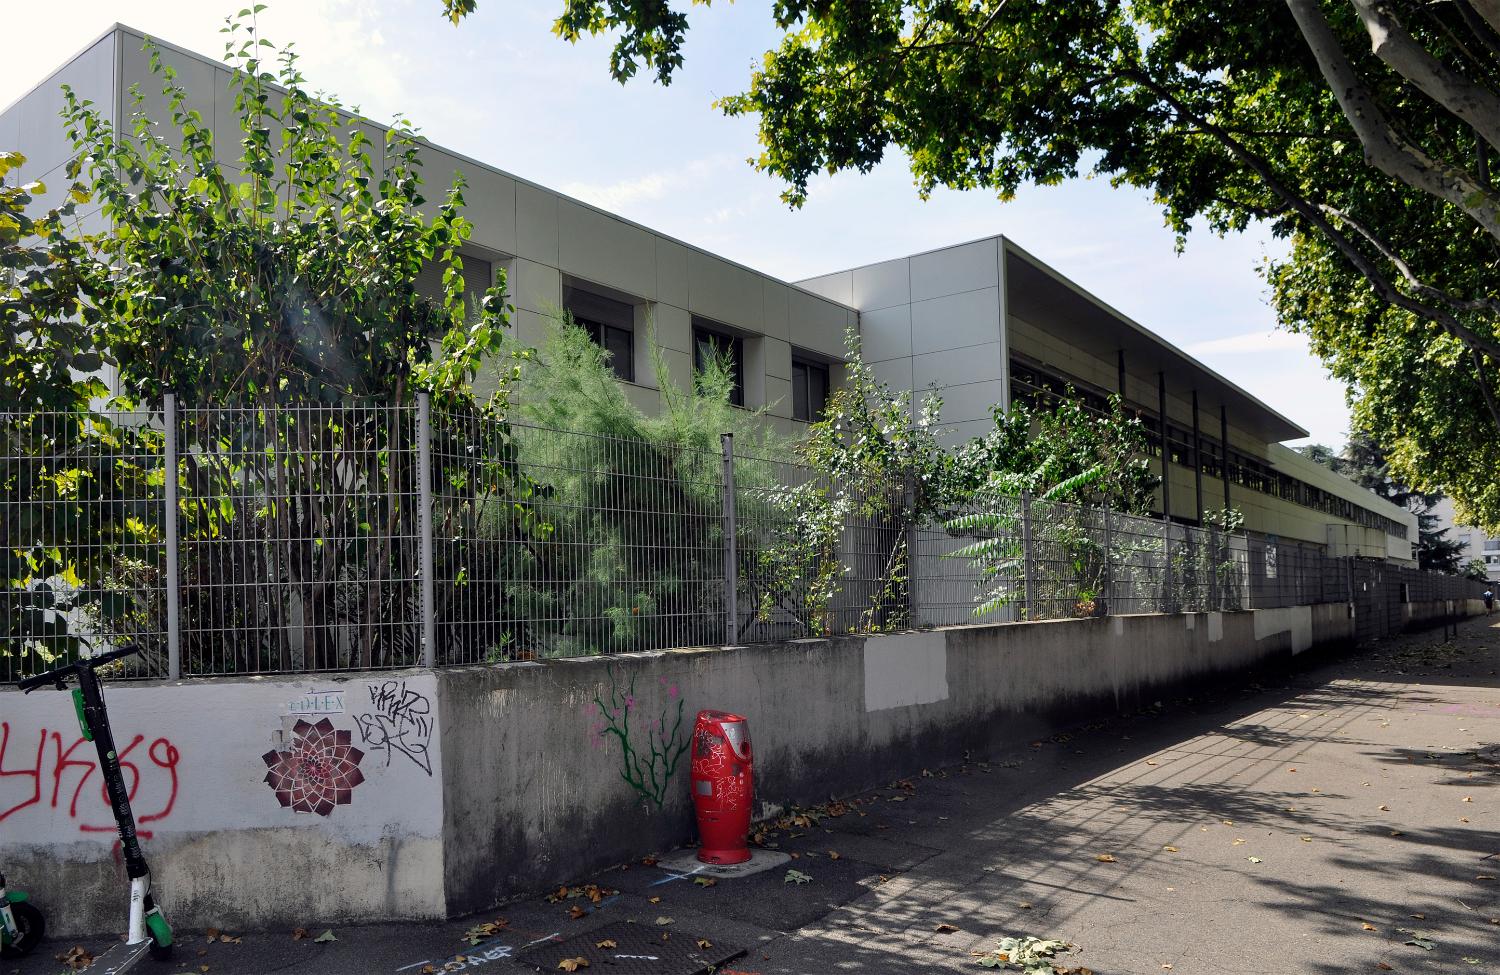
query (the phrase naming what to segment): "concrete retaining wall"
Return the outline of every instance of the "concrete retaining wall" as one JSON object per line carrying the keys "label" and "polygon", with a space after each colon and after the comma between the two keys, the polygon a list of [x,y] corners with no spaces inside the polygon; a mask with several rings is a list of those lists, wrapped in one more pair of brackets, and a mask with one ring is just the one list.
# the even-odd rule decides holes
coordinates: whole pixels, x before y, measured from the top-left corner
{"label": "concrete retaining wall", "polygon": [[[1012,742],[1025,741],[1317,647],[1353,643],[1354,621],[1344,603],[1276,610],[1003,624],[747,647],[699,649],[312,681],[258,679],[113,686],[109,700],[160,896],[178,924],[235,928],[461,914],[650,850],[664,850],[693,839],[685,747],[696,710],[711,705],[750,717],[761,813],[779,804],[816,802]],[[119,927],[124,887],[90,746],[80,741],[68,697],[52,692],[0,693],[0,843],[7,875],[43,902],[69,904],[52,922],[59,935]],[[1438,616],[1437,607],[1414,606],[1412,621]],[[345,780],[327,789],[329,772]]]}

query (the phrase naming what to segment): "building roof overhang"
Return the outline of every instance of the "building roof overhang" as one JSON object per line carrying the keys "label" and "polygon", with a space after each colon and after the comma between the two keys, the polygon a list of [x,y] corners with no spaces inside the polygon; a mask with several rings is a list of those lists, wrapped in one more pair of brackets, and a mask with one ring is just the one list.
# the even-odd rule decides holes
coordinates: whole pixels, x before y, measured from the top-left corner
{"label": "building roof overhang", "polygon": [[1233,425],[1271,443],[1307,437],[1308,431],[1177,347],[1093,295],[1003,236],[1001,241],[1008,312],[1048,331],[1068,344],[1109,356],[1123,351],[1128,374],[1155,382],[1156,373],[1165,373],[1168,392],[1177,396],[1197,391],[1201,409],[1214,414],[1223,405]]}

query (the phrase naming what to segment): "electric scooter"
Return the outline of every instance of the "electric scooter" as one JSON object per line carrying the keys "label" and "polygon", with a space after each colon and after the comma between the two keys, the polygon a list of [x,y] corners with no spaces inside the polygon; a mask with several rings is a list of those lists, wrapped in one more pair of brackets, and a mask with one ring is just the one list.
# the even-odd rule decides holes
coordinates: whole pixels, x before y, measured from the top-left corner
{"label": "electric scooter", "polygon": [[129,924],[127,939],[97,957],[90,969],[104,975],[120,975],[134,966],[147,952],[163,961],[171,957],[173,941],[171,929],[151,893],[149,869],[142,853],[128,791],[118,759],[97,668],[140,652],[140,647],[131,646],[93,656],[16,682],[24,693],[49,684],[65,691],[68,677],[76,678],[78,686],[71,691],[83,738],[95,744],[107,796],[118,827],[123,859],[130,882]]}
{"label": "electric scooter", "polygon": [[29,954],[42,939],[45,931],[45,917],[30,901],[27,892],[8,890],[3,872],[0,872],[0,958],[18,958]]}

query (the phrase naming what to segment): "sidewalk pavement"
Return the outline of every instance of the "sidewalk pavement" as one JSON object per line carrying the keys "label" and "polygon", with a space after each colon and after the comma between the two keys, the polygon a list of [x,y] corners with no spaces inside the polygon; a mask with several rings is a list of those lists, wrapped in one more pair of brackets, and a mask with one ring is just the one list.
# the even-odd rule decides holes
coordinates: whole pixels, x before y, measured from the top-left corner
{"label": "sidewalk pavement", "polygon": [[[525,949],[629,919],[669,939],[748,948],[720,972],[775,973],[982,971],[978,959],[1006,935],[1059,939],[1075,947],[1054,962],[1067,972],[1235,975],[1239,973],[1500,972],[1500,625],[1482,619],[1463,624],[1452,644],[1434,630],[1245,688],[1161,703],[1135,716],[1081,725],[1077,731],[948,769],[914,770],[888,788],[785,819],[763,841],[796,856],[789,866],[810,879],[790,884],[784,869],[710,886],[639,863],[582,879],[555,903],[536,895],[465,922],[333,927],[336,941],[295,940],[287,930],[247,934],[236,944],[187,931],[171,966],[145,962],[138,972],[418,975],[430,971],[524,972],[515,959]],[[30,960],[0,962],[0,975],[54,973],[71,941],[48,943]],[[313,938],[327,927],[308,919]]]}

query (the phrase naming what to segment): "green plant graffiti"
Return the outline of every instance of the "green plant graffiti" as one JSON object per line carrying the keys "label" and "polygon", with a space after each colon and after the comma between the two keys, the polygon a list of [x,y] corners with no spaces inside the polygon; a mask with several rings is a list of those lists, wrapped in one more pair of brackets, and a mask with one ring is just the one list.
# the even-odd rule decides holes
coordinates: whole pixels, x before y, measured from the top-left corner
{"label": "green plant graffiti", "polygon": [[621,751],[621,778],[644,798],[660,809],[663,804],[667,787],[690,743],[690,734],[684,731],[685,707],[678,686],[664,677],[659,678],[660,692],[666,698],[655,721],[643,722],[637,713],[636,674],[632,673],[624,687],[614,664],[606,667],[608,690],[596,691],[590,712],[597,719],[591,729],[591,739],[599,745],[611,736],[618,740]]}

